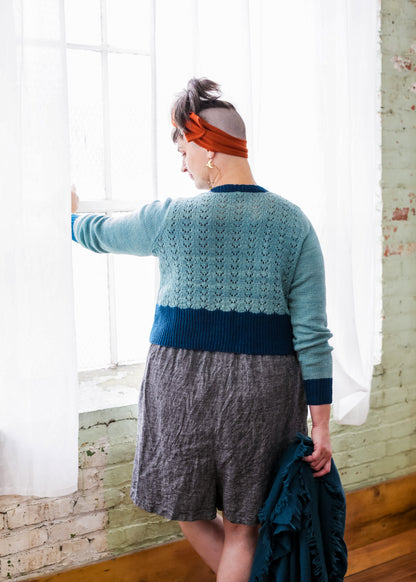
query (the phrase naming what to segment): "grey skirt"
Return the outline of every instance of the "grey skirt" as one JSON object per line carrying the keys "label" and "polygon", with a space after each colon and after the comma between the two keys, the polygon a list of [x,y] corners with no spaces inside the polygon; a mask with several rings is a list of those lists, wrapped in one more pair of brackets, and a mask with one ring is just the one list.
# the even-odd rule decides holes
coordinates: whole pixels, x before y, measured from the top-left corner
{"label": "grey skirt", "polygon": [[267,356],[188,350],[151,345],[139,399],[138,436],[131,490],[132,501],[145,510],[171,519],[185,521],[214,519],[218,508],[230,522],[251,525],[258,523],[257,515],[269,491],[279,457],[298,432],[307,433],[307,409],[300,368],[295,355]]}

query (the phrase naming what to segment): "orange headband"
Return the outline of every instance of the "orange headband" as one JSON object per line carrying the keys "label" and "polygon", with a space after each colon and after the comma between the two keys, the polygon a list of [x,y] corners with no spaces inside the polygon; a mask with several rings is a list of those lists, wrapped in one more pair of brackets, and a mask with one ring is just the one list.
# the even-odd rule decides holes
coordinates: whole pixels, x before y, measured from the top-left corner
{"label": "orange headband", "polygon": [[188,142],[195,141],[195,143],[209,151],[218,152],[240,157],[248,158],[247,141],[242,139],[237,138],[208,123],[203,119],[193,112],[190,112],[188,121],[185,126],[187,130],[185,136]]}

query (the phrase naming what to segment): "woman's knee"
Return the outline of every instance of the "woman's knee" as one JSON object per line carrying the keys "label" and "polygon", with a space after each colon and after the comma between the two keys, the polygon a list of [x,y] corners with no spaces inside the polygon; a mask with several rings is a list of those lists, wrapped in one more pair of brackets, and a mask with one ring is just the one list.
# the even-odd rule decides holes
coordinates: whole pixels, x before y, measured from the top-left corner
{"label": "woman's knee", "polygon": [[198,521],[178,521],[178,523],[183,533],[186,535],[186,532],[199,529],[200,527],[200,522]]}
{"label": "woman's knee", "polygon": [[222,517],[218,516],[215,519],[211,520],[179,521],[178,523],[181,529],[185,536],[186,536],[192,533],[198,533],[206,531],[217,530],[223,531]]}
{"label": "woman's knee", "polygon": [[252,526],[248,525],[234,523],[224,518],[224,529],[225,537],[232,538],[243,538],[247,539],[256,540],[258,536],[259,525]]}

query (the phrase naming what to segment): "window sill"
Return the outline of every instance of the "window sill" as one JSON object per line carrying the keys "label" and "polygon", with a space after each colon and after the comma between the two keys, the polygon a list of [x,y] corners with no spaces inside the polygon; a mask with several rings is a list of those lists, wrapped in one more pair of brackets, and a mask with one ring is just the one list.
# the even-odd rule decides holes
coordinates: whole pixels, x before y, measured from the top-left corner
{"label": "window sill", "polygon": [[120,407],[128,405],[137,404],[140,387],[144,371],[145,363],[140,363],[90,371],[84,371],[79,373],[79,412],[81,413]]}

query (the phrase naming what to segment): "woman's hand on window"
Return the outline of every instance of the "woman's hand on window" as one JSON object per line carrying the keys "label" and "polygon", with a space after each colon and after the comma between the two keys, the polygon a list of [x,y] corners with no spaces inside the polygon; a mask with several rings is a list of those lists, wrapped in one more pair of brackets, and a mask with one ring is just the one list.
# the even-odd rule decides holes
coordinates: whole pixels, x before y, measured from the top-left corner
{"label": "woman's hand on window", "polygon": [[72,185],[71,188],[71,213],[76,213],[78,209],[79,203],[79,198],[77,194],[76,193],[76,189],[75,185]]}

